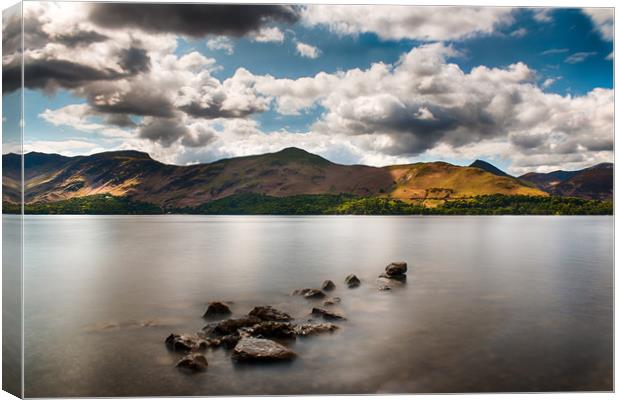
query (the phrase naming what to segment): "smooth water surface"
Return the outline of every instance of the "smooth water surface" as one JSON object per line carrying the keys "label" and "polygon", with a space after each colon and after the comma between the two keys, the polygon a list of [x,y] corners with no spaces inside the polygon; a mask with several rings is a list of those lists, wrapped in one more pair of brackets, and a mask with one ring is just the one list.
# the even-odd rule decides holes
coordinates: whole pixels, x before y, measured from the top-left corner
{"label": "smooth water surface", "polygon": [[[613,218],[607,217],[373,217],[169,216],[27,216],[25,223],[25,396],[88,396],[359,393],[612,390],[613,302]],[[229,352],[221,349],[207,351],[208,372],[189,376],[172,367],[179,356],[166,350],[164,339],[170,333],[196,332],[206,323],[201,317],[209,300],[232,301],[236,315],[247,313],[254,305],[269,304],[305,319],[314,303],[288,294],[295,288],[318,287],[327,278],[337,282],[335,294],[344,300],[336,309],[349,318],[336,333],[299,339],[291,345],[299,357],[290,364],[238,365],[231,361]],[[375,279],[389,261],[406,260],[411,268],[406,286],[389,292],[378,292]],[[356,273],[364,282],[358,289],[346,289],[341,282],[349,273]]]}

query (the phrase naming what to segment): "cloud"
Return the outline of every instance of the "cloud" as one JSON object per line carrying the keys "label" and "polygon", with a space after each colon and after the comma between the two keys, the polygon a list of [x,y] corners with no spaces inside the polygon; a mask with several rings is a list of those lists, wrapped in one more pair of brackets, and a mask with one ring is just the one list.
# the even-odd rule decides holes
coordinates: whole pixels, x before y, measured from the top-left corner
{"label": "cloud", "polygon": [[583,161],[571,161],[572,165],[606,157],[611,150],[613,126],[613,90],[596,89],[583,96],[562,96],[541,90],[553,82],[544,81],[541,88],[535,85],[537,73],[521,62],[503,68],[473,67],[469,73],[446,60],[459,55],[452,47],[437,43],[414,48],[393,65],[377,63],[365,70],[356,69],[330,74],[323,73],[294,80],[254,75],[253,87],[260,93],[273,98],[277,110],[284,114],[293,114],[318,104],[326,111],[310,129],[310,135],[328,136],[351,142],[361,154],[398,158],[421,157],[438,153],[439,149],[455,155],[473,154],[477,151],[497,151],[492,155],[514,159],[515,172],[533,163],[557,165],[559,153],[570,154],[583,153]]}
{"label": "cloud", "polygon": [[284,33],[277,27],[264,27],[257,32],[250,35],[250,37],[253,41],[265,43],[266,42],[273,42],[282,43],[284,40]]}
{"label": "cloud", "polygon": [[605,58],[607,60],[613,61],[614,57],[614,53],[613,51],[609,53]]}
{"label": "cloud", "polygon": [[320,56],[321,52],[317,47],[301,42],[297,42],[296,45],[296,50],[299,55],[306,58],[316,59]]}
{"label": "cloud", "polygon": [[605,40],[609,41],[613,41],[614,33],[614,21],[613,8],[585,8],[582,10],[585,15],[589,17],[596,30],[601,36]]}
{"label": "cloud", "polygon": [[296,6],[282,5],[269,5],[233,4],[229,5],[219,4],[163,4],[97,3],[91,5],[89,18],[97,25],[108,28],[127,28],[138,29],[152,33],[171,33],[195,37],[202,37],[208,35],[223,35],[240,37],[252,32],[258,31],[266,24],[274,22],[295,23],[299,18]]}
{"label": "cloud", "polygon": [[569,51],[569,49],[565,48],[553,48],[544,51],[539,54],[544,55],[548,55],[561,54],[565,53]]}
{"label": "cloud", "polygon": [[597,54],[597,52],[579,52],[571,54],[563,61],[570,64],[574,64],[583,62],[588,58],[593,56]]}
{"label": "cloud", "polygon": [[528,32],[526,28],[520,28],[511,32],[510,35],[511,37],[520,38],[521,38],[527,35]]}
{"label": "cloud", "polygon": [[81,47],[89,45],[94,43],[103,42],[109,39],[109,37],[105,35],[92,30],[87,31],[85,30],[78,30],[73,32],[56,35],[53,39],[57,42],[63,44],[68,47]]}
{"label": "cloud", "polygon": [[513,21],[512,9],[503,7],[422,7],[400,6],[364,5],[311,5],[303,8],[301,15],[301,22],[308,26],[324,26],[334,32],[344,35],[355,35],[367,32],[375,32],[382,40],[394,40],[409,39],[427,41],[459,40],[477,35],[490,34],[500,25],[507,25]]}
{"label": "cloud", "polygon": [[546,23],[553,21],[551,15],[554,10],[552,9],[554,8],[541,8],[533,10],[533,17],[537,22]]}
{"label": "cloud", "polygon": [[211,50],[223,50],[226,54],[230,55],[234,53],[234,45],[232,41],[228,37],[224,36],[219,36],[212,38],[207,41],[207,47]]}
{"label": "cloud", "polygon": [[545,89],[553,85],[559,78],[549,78],[545,79],[543,83],[542,82],[542,87]]}
{"label": "cloud", "polygon": [[179,120],[171,118],[145,117],[144,121],[138,129],[138,136],[149,140],[153,142],[159,143],[165,147],[168,147],[182,137],[183,137],[189,133],[188,128]]}

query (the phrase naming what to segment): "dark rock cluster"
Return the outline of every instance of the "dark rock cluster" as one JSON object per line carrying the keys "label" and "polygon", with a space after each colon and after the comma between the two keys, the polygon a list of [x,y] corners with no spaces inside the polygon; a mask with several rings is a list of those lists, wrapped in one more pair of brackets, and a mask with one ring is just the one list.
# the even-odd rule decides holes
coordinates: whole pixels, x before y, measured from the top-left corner
{"label": "dark rock cluster", "polygon": [[[176,367],[189,372],[199,372],[207,370],[208,362],[203,352],[210,348],[219,348],[232,349],[231,358],[236,362],[269,362],[293,360],[297,355],[285,344],[297,338],[332,332],[340,328],[331,321],[346,321],[345,316],[333,310],[315,306],[311,309],[310,317],[323,319],[326,322],[317,322],[304,316],[306,320],[296,323],[296,318],[285,312],[268,305],[260,305],[255,307],[246,315],[236,318],[226,318],[233,313],[230,307],[222,302],[211,302],[202,317],[211,321],[200,332],[193,334],[170,334],[164,341],[169,350],[185,355],[176,363]],[[328,308],[342,302],[340,297],[327,297],[325,292],[336,290],[336,285],[332,280],[325,280],[320,289],[314,288],[296,289],[292,294],[298,296],[302,296],[310,301],[324,299],[323,306]],[[401,284],[406,282],[407,262],[393,262],[386,267],[384,272],[379,277],[379,290],[391,290],[394,282]],[[349,289],[361,286],[362,282],[356,275],[350,274],[344,281]]]}

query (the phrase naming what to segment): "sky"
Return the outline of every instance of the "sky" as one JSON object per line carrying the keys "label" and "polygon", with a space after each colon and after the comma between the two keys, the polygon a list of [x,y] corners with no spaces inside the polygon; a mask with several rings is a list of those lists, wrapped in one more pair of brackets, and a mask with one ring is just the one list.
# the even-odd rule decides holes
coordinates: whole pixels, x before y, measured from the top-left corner
{"label": "sky", "polygon": [[[182,165],[274,151],[293,145],[342,164],[382,165],[439,160],[465,165],[482,158],[513,174],[578,169],[613,160],[613,9],[328,5],[230,5],[25,2],[24,7],[24,150],[75,155],[122,149],[143,150],[159,161]],[[20,16],[8,12],[3,15],[3,125],[5,142],[18,136],[20,87]]]}

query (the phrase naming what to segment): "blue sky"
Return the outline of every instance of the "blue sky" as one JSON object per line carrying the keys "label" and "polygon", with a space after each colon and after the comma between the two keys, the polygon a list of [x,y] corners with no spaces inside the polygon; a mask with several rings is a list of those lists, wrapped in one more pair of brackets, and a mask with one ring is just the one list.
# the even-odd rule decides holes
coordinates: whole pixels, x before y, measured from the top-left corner
{"label": "blue sky", "polygon": [[[491,20],[460,35],[439,30],[435,37],[421,37],[403,28],[389,32],[373,29],[373,20],[368,20],[369,29],[356,27],[354,21],[337,21],[338,15],[313,17],[307,10],[295,22],[273,19],[262,28],[277,28],[282,38],[266,42],[256,40],[257,28],[226,34],[208,32],[186,35],[175,26],[164,32],[154,32],[148,27],[107,25],[91,15],[93,24],[82,22],[92,10],[85,5],[32,3],[32,15],[60,16],[64,22],[38,16],[43,32],[54,38],[84,30],[93,31],[117,40],[114,45],[106,41],[66,47],[66,53],[47,51],[48,62],[66,59],[76,52],[69,61],[106,71],[127,67],[118,62],[107,67],[100,53],[121,54],[122,42],[146,55],[146,64],[139,73],[116,79],[85,80],[83,85],[61,81],[52,75],[25,86],[25,143],[27,149],[74,154],[131,147],[143,150],[168,163],[209,162],[218,158],[272,150],[289,145],[304,147],[338,162],[380,164],[439,159],[465,165],[477,158],[487,159],[512,172],[580,167],[598,161],[608,161],[613,155],[607,143],[614,140],[605,115],[584,122],[584,129],[598,128],[593,139],[574,126],[563,126],[561,113],[584,102],[600,109],[601,99],[590,93],[598,88],[613,89],[613,42],[609,36],[606,15],[594,17],[580,9],[515,9],[483,17]],[[356,93],[342,76],[357,68],[366,75],[373,64],[384,63],[392,80],[403,75],[403,84],[443,79],[446,88],[451,80],[438,72],[412,73],[410,80],[403,73],[410,65],[402,57],[415,53],[439,60],[436,71],[455,74],[455,87],[446,93],[402,92],[397,84],[388,87],[379,80],[365,92]],[[178,62],[185,56],[199,53],[204,70],[192,70],[186,83],[171,84],[170,95],[155,100],[175,104],[166,117],[148,115],[150,111],[119,111],[109,104],[113,92],[123,101],[140,103],[139,92],[145,97],[145,81],[160,89],[157,74],[170,66],[164,60],[167,54]],[[508,122],[509,114],[495,115],[496,104],[505,104],[507,98],[522,98],[533,90],[538,103],[545,105],[558,122],[531,122],[530,113],[518,100],[520,120]],[[472,68],[485,67],[482,87],[504,87],[496,79],[513,79],[505,74],[523,73],[525,77],[513,82],[504,97],[483,93],[477,98],[461,99],[463,86],[472,85]],[[225,103],[207,104],[209,116],[188,113],[181,103],[200,99],[202,106],[219,96]],[[13,100],[18,92],[4,93],[4,116],[15,112]],[[317,74],[327,74],[335,87],[333,93],[326,87],[318,88]],[[300,54],[299,44],[311,45],[319,55],[313,58]],[[134,124],[121,126],[108,122],[119,115],[129,118]],[[4,123],[5,139],[18,126],[9,117]],[[379,114],[379,121],[357,113],[361,106]],[[105,96],[106,110],[94,103],[99,90]],[[440,10],[457,22],[459,11]],[[251,76],[242,81],[236,71],[246,69]],[[368,18],[394,18],[386,6],[384,14]],[[434,32],[433,17],[421,23]],[[480,120],[468,121],[468,113],[480,113]],[[283,110],[279,103],[305,104]],[[347,103],[358,105],[355,111],[342,111]],[[219,49],[211,45],[216,38],[226,45]],[[520,63],[528,70],[518,72],[512,66]],[[174,135],[159,130],[163,126],[170,131],[179,129]],[[182,90],[197,92],[180,98]],[[241,108],[230,111],[227,101]],[[153,45],[160,36],[165,46]],[[213,117],[214,104],[221,114]],[[428,9],[415,17],[424,18]],[[76,20],[74,28],[66,21]],[[536,143],[529,148],[524,143]]]}

